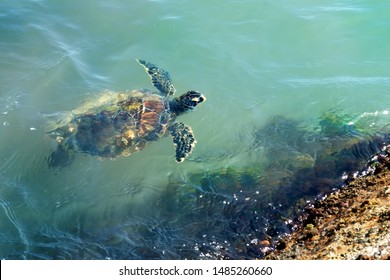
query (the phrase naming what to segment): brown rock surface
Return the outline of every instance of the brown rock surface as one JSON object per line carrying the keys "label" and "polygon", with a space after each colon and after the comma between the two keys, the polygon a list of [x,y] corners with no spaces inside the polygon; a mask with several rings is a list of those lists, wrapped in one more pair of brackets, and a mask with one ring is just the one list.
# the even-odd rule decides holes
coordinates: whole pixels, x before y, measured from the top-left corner
{"label": "brown rock surface", "polygon": [[386,259],[390,259],[390,169],[389,148],[384,155],[380,155],[371,164],[368,170],[371,170],[370,174],[354,179],[344,187],[332,193],[323,199],[315,201],[304,210],[297,229],[290,236],[283,239],[274,247],[278,248],[269,254],[265,259]]}

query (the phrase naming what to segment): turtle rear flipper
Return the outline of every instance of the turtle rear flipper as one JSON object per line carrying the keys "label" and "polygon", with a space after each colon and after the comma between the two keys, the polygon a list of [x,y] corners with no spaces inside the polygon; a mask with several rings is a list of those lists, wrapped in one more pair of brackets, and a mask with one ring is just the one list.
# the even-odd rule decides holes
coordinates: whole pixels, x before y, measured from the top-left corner
{"label": "turtle rear flipper", "polygon": [[65,148],[61,145],[58,145],[56,150],[49,156],[48,161],[48,166],[51,168],[62,168],[68,166],[74,159],[74,155],[73,151],[70,150]]}
{"label": "turtle rear flipper", "polygon": [[137,62],[138,62],[143,66],[150,77],[151,79],[152,84],[165,96],[169,96],[174,95],[174,94],[176,90],[173,85],[171,79],[171,78],[168,72],[160,68],[159,68],[155,65],[150,63],[143,60],[138,60],[137,58]]}
{"label": "turtle rear flipper", "polygon": [[187,126],[182,123],[174,123],[170,129],[170,132],[173,138],[173,140],[176,150],[176,161],[180,163],[184,161],[187,156],[191,153],[193,148],[195,145],[196,141],[193,133],[191,127]]}

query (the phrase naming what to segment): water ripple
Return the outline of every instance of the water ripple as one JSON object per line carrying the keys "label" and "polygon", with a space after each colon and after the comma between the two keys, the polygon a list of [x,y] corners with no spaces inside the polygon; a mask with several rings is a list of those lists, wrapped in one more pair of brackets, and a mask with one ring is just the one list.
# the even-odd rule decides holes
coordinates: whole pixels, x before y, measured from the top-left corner
{"label": "water ripple", "polygon": [[6,216],[13,226],[14,226],[18,233],[19,237],[24,245],[25,249],[24,251],[27,252],[29,249],[29,241],[25,233],[25,230],[21,222],[18,217],[13,210],[13,206],[12,202],[0,195],[0,205],[2,209],[3,209]]}
{"label": "water ripple", "polygon": [[329,85],[342,85],[349,86],[352,84],[359,85],[363,85],[390,84],[390,78],[381,76],[377,77],[364,77],[342,76],[334,76],[336,77],[316,78],[291,78],[282,80],[281,82],[290,86],[306,86]]}

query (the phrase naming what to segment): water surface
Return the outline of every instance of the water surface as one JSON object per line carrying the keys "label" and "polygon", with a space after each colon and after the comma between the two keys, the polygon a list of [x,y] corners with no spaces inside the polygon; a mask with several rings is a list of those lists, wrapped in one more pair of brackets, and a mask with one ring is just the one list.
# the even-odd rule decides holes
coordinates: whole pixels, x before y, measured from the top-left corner
{"label": "water surface", "polygon": [[[351,144],[340,141],[337,134],[319,136],[316,129],[327,111],[335,109],[357,120],[367,119],[362,129],[348,131],[346,138],[363,140],[386,130],[390,100],[390,55],[388,51],[390,24],[388,17],[389,4],[384,1],[285,1],[225,1],[221,2],[164,0],[156,1],[18,1],[2,0],[0,4],[0,235],[0,257],[8,259],[124,259],[243,258],[262,257],[257,242],[287,232],[284,222],[289,206],[304,197],[313,197],[337,184],[332,181],[323,187],[314,178],[341,178],[345,169],[358,167],[350,163],[351,159],[366,158],[380,146],[365,142],[350,153]],[[178,119],[192,127],[198,142],[191,157],[180,165],[175,162],[172,140],[166,137],[130,157],[104,161],[80,153],[71,166],[58,170],[49,169],[46,160],[57,144],[46,135],[48,116],[58,115],[94,98],[104,89],[116,90],[153,88],[142,68],[136,63],[135,58],[148,60],[169,71],[178,94],[194,88],[207,96],[207,102],[195,111]],[[334,149],[338,164],[317,155],[327,148]],[[313,172],[318,163],[328,167],[329,172]],[[292,166],[285,162],[300,162]]]}

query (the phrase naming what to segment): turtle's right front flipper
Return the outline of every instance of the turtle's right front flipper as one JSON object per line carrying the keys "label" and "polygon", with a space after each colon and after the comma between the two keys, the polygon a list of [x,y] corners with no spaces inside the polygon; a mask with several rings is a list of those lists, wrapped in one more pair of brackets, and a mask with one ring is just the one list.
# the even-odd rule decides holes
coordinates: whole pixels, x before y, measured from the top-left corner
{"label": "turtle's right front flipper", "polygon": [[170,132],[173,138],[173,140],[176,150],[176,161],[180,163],[184,161],[188,155],[192,152],[193,148],[195,145],[196,141],[193,133],[191,127],[187,126],[182,123],[174,123],[170,129]]}

